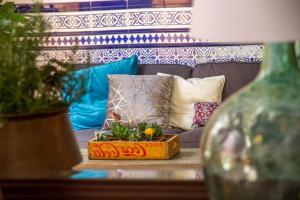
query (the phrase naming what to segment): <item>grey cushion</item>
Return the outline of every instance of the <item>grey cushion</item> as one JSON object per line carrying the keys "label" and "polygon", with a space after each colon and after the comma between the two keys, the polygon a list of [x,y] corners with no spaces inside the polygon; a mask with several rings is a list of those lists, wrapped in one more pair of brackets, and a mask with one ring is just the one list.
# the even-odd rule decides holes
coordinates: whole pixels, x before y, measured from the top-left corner
{"label": "grey cushion", "polygon": [[87,129],[83,130],[80,130],[74,131],[75,139],[76,137],[77,143],[78,143],[80,148],[87,148],[87,142],[95,137],[94,131],[96,130],[93,129]]}
{"label": "grey cushion", "polygon": [[198,127],[200,128],[195,128],[188,131],[186,131],[180,134],[181,143],[181,147],[184,148],[198,148],[200,144],[201,137],[204,127]]}
{"label": "grey cushion", "polygon": [[225,83],[223,91],[223,99],[227,98],[228,97],[242,87],[253,80],[256,76],[259,70],[260,63],[235,63],[231,62],[229,63],[214,63],[200,64],[196,65],[193,71],[192,76],[196,78],[201,78],[220,75],[225,75]]}
{"label": "grey cushion", "polygon": [[156,64],[145,64],[143,65],[139,65],[138,68],[139,71],[138,74],[143,75],[155,75],[159,72],[164,73],[175,75],[183,77],[187,79],[187,78],[191,78],[193,68],[188,66],[183,65],[171,64],[160,64],[162,65]]}

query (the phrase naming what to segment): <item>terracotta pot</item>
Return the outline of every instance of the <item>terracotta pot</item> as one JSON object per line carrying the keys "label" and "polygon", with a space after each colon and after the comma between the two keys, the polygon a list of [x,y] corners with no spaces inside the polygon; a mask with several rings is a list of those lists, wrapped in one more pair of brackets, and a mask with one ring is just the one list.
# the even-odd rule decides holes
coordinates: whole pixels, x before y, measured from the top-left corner
{"label": "terracotta pot", "polygon": [[67,114],[67,108],[53,112],[23,116],[9,116],[0,130],[0,177],[44,177],[58,175],[71,170],[73,166],[81,162],[82,160],[78,145],[73,134]]}

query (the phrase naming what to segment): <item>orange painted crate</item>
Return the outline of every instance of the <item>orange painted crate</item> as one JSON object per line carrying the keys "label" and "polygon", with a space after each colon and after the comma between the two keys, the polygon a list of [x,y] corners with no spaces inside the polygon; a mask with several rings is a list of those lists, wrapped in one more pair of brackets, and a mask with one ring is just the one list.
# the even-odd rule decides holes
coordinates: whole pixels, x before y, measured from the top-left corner
{"label": "orange painted crate", "polygon": [[136,160],[159,159],[169,159],[176,155],[176,154],[180,152],[180,137],[177,135],[165,134],[164,137],[168,139],[165,141],[123,141],[119,140],[107,141],[96,141],[96,138],[89,141],[88,144],[88,153],[89,159],[94,160],[107,160],[116,159],[131,160],[129,159]]}

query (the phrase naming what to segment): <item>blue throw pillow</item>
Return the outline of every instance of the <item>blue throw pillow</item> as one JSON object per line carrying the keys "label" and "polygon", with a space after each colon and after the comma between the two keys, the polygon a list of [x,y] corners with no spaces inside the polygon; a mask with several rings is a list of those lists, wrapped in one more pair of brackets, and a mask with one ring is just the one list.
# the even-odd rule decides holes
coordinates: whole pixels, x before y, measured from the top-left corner
{"label": "blue throw pillow", "polygon": [[126,59],[115,62],[93,67],[76,71],[74,75],[84,75],[86,78],[85,83],[87,92],[79,101],[72,104],[69,109],[69,115],[73,130],[89,129],[100,128],[104,122],[106,111],[106,107],[108,95],[108,88],[109,90],[107,75],[110,74],[122,74],[137,75],[137,67],[138,59],[135,55]]}

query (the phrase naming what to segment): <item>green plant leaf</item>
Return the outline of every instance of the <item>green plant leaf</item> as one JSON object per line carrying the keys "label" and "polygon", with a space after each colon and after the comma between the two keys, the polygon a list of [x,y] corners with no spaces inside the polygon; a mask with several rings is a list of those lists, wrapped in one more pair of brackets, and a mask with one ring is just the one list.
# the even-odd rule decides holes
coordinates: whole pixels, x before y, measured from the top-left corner
{"label": "green plant leaf", "polygon": [[85,93],[84,76],[79,77],[74,75],[75,66],[72,58],[67,62],[62,62],[55,59],[47,60],[42,64],[37,63],[43,49],[42,47],[43,41],[47,40],[49,35],[46,31],[47,27],[42,16],[38,14],[38,5],[36,5],[37,14],[33,15],[26,15],[16,12],[15,7],[13,3],[5,3],[0,8],[0,42],[1,46],[0,51],[0,113],[4,115],[23,114],[28,114],[47,111],[68,105],[78,100]]}

